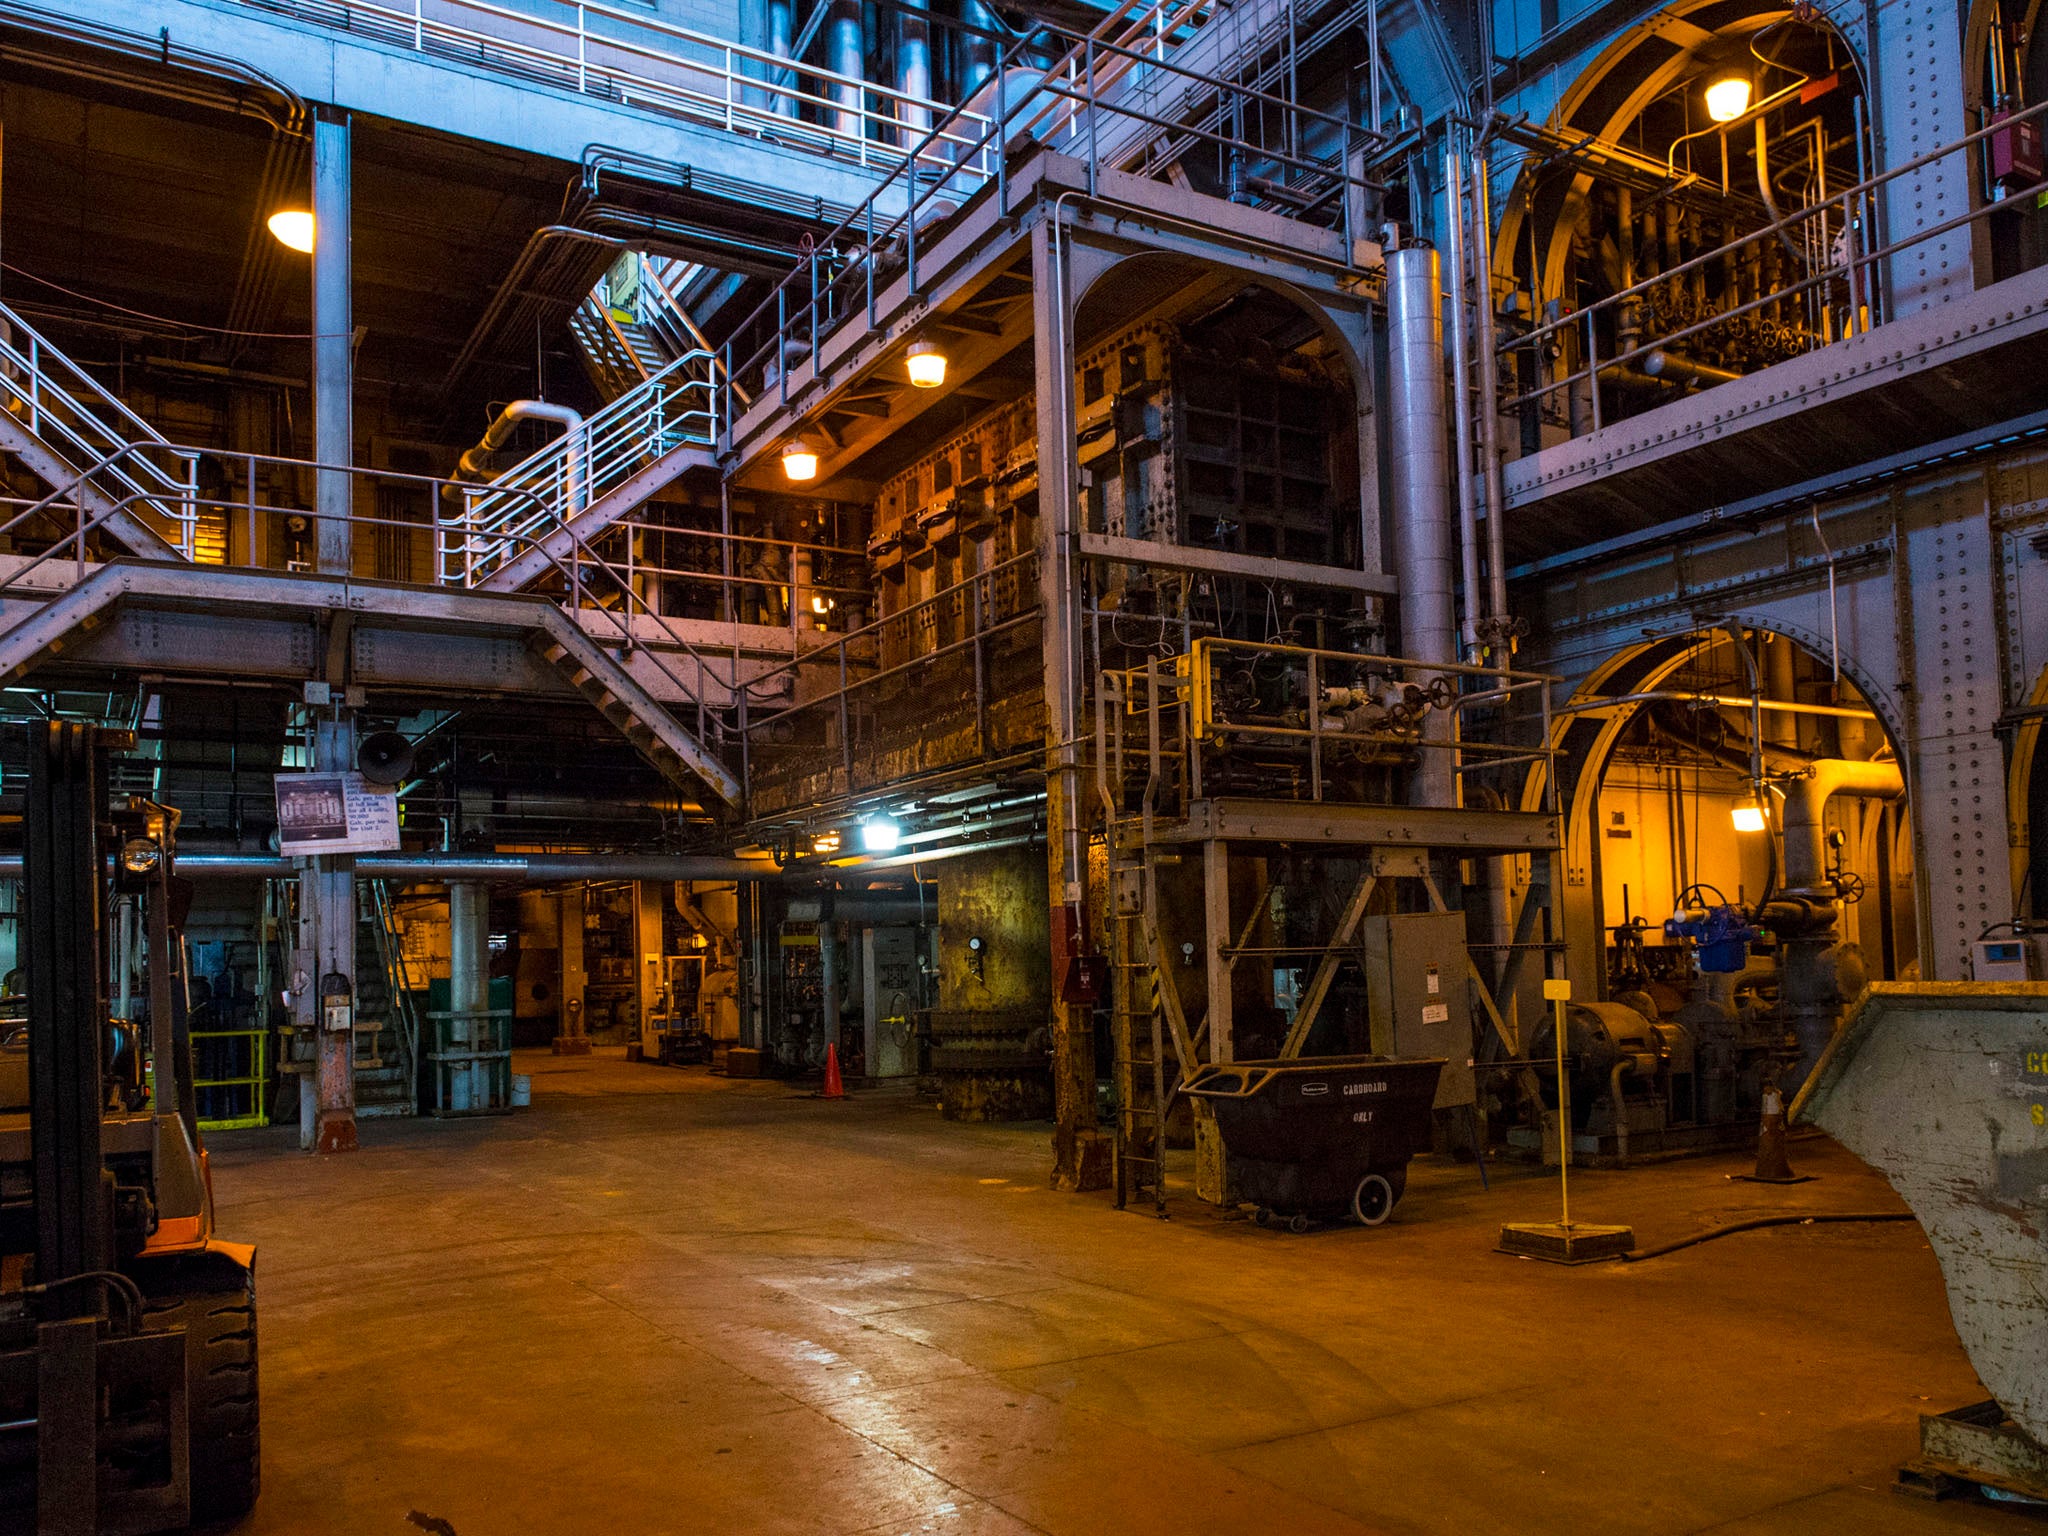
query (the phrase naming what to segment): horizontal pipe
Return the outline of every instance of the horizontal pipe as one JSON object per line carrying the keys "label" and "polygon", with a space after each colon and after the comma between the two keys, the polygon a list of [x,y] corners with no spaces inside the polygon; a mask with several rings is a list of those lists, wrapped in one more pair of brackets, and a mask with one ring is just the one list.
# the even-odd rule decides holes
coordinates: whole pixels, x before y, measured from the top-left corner
{"label": "horizontal pipe", "polygon": [[[493,880],[539,884],[576,880],[746,880],[776,876],[781,870],[773,861],[706,856],[490,854],[355,854],[354,873],[365,878],[435,881]],[[294,860],[282,857],[236,853],[185,853],[176,857],[175,872],[192,879],[279,879],[296,877],[300,868]],[[21,853],[0,854],[0,878],[21,878],[24,867]]]}

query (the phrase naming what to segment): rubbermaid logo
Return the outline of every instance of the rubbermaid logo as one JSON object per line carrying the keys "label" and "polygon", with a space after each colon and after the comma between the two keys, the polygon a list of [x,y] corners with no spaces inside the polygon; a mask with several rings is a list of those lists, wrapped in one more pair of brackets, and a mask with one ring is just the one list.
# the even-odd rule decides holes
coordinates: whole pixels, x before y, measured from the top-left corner
{"label": "rubbermaid logo", "polygon": [[1300,1090],[1303,1096],[1317,1096],[1327,1094],[1330,1086],[1326,1083],[1308,1083],[1302,1085]]}

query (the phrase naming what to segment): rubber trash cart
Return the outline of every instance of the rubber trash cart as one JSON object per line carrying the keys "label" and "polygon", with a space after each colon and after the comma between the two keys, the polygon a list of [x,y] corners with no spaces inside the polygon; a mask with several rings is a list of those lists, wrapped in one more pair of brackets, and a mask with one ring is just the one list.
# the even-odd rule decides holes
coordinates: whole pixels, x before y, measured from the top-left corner
{"label": "rubber trash cart", "polygon": [[1240,1199],[1258,1204],[1260,1224],[1282,1215],[1295,1232],[1306,1231],[1312,1219],[1350,1215],[1366,1227],[1385,1223],[1402,1196],[1409,1158],[1430,1146],[1433,1103],[1444,1059],[1400,1059],[1366,1055],[1297,1059],[1254,1060],[1202,1065],[1182,1090],[1211,1106],[1224,1144],[1228,1180]]}

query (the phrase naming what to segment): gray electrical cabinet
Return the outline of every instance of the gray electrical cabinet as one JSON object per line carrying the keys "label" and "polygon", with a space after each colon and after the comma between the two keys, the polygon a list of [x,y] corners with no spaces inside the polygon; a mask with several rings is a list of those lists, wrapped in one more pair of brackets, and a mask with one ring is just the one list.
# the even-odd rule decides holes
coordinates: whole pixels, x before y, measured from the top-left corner
{"label": "gray electrical cabinet", "polygon": [[1361,937],[1371,1019],[1371,1037],[1375,1053],[1401,1057],[1441,1057],[1446,1061],[1434,1101],[1436,1109],[1475,1103],[1471,1003],[1467,980],[1466,928],[1463,913],[1393,913],[1364,919]]}

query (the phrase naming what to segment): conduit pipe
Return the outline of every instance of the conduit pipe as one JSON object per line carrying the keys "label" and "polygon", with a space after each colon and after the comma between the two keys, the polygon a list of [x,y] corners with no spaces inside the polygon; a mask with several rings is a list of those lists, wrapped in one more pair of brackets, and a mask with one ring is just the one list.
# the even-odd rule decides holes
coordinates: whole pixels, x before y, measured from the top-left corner
{"label": "conduit pipe", "polygon": [[1470,345],[1467,317],[1466,210],[1462,155],[1455,142],[1447,148],[1445,159],[1445,230],[1449,271],[1450,348],[1452,363],[1452,419],[1455,443],[1461,575],[1464,603],[1461,636],[1467,662],[1479,659],[1479,618],[1482,605],[1476,499],[1473,471],[1472,393],[1469,361]]}
{"label": "conduit pipe", "polygon": [[[1409,657],[1425,663],[1453,663],[1457,656],[1452,571],[1448,435],[1446,425],[1440,265],[1436,248],[1418,241],[1386,253],[1389,343],[1390,443],[1394,554],[1400,603],[1402,650]],[[1447,807],[1456,804],[1456,774],[1449,749],[1453,722],[1449,711],[1431,711],[1423,723],[1424,750],[1411,799],[1421,805]]]}

